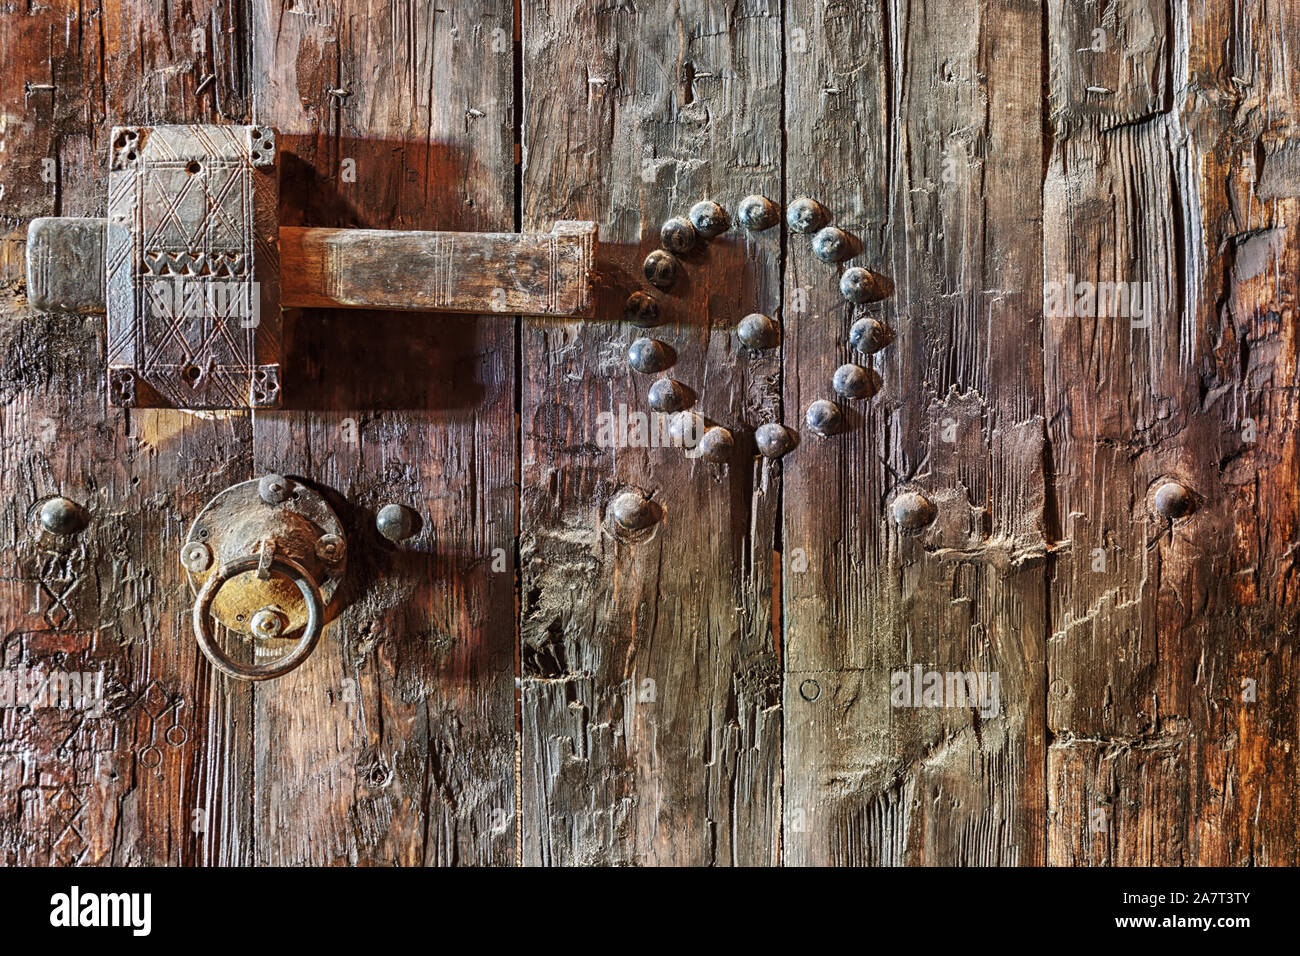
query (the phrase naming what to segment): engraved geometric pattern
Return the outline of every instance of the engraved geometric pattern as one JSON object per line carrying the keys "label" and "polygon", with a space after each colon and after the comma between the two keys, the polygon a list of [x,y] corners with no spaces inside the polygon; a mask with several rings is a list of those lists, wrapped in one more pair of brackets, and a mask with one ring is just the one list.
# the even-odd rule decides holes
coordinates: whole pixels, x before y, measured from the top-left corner
{"label": "engraved geometric pattern", "polygon": [[265,388],[266,368],[280,362],[279,263],[277,215],[278,187],[274,130],[262,127],[193,125],[114,129],[109,180],[108,224],[105,247],[110,401],[142,405],[187,408],[236,408],[278,402],[278,391]]}

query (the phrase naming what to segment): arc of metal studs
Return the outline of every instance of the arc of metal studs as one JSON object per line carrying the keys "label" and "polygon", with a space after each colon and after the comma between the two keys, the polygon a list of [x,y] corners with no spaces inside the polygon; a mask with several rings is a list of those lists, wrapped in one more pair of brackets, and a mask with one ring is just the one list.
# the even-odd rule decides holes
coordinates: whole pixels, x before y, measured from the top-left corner
{"label": "arc of metal studs", "polygon": [[[681,270],[680,258],[731,228],[729,213],[715,201],[704,200],[691,207],[687,216],[674,216],[664,223],[660,232],[661,247],[647,255],[642,267],[648,284],[665,291],[673,286]],[[729,429],[709,423],[689,407],[693,402],[686,387],[667,376],[653,382],[647,398],[652,411],[671,415],[668,436],[679,446],[687,435],[698,436],[698,451],[706,460],[722,462],[731,458],[735,441]],[[795,233],[811,236],[813,254],[828,264],[837,265],[861,251],[856,237],[832,223],[830,210],[812,198],[799,197],[786,210],[786,224]],[[892,281],[869,269],[857,266],[846,269],[840,277],[840,293],[853,306],[878,302],[893,294]],[[657,375],[672,367],[677,357],[669,345],[652,337],[638,337],[628,348],[628,363],[635,371]],[[781,326],[767,314],[751,313],[740,320],[735,331],[742,346],[759,352],[779,345]],[[764,231],[781,222],[778,204],[759,194],[743,198],[736,209],[736,222],[749,231]],[[851,400],[868,398],[875,392],[871,371],[855,362],[838,367],[830,384],[838,396]],[[893,333],[878,319],[866,317],[854,321],[848,337],[850,346],[869,357],[892,341]],[[805,410],[805,425],[824,438],[843,430],[844,416],[838,405],[826,399],[816,399]],[[796,435],[783,424],[774,422],[761,425],[755,430],[755,444],[765,457],[781,457],[796,447]],[[642,329],[660,325],[659,304],[648,292],[637,291],[628,296],[624,318]]]}

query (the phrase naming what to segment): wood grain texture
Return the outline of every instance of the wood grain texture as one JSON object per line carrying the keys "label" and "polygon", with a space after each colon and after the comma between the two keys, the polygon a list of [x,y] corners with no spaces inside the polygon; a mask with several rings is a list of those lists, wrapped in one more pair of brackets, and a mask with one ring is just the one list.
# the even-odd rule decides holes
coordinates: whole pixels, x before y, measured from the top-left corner
{"label": "wood grain texture", "polygon": [[[1053,146],[1045,186],[1045,277],[1054,281],[1147,283],[1145,314],[1052,316],[1046,322],[1047,388],[1056,487],[1065,545],[1054,568],[1049,709],[1050,860],[1062,864],[1296,864],[1296,634],[1296,443],[1295,329],[1281,317],[1294,312],[1297,247],[1293,235],[1300,183],[1290,165],[1297,103],[1291,49],[1300,21],[1293,6],[1268,2],[1182,4],[1151,1],[1117,4],[1053,3],[1049,15]],[[1198,507],[1191,515],[1171,523],[1152,509],[1152,489],[1173,478],[1191,489]],[[1102,53],[1089,42],[1097,29],[1110,45]],[[1083,89],[1070,78],[1085,72],[1092,77]]]}
{"label": "wood grain texture", "polygon": [[390,309],[589,317],[594,307],[593,285],[597,236],[594,223],[558,223],[547,233],[471,233],[286,227],[279,232],[285,271],[283,302],[285,307]]}
{"label": "wood grain texture", "polygon": [[[515,859],[514,323],[466,317],[431,323],[423,315],[303,313],[291,335],[285,389],[290,408],[255,420],[254,458],[259,468],[305,476],[336,494],[350,541],[348,606],[304,667],[256,693],[257,786],[253,797],[259,863],[508,864]],[[513,20],[511,3],[299,3],[294,13],[259,8],[253,36],[260,120],[276,126],[295,158],[282,223],[299,214],[307,226],[498,231],[513,228]],[[398,548],[375,531],[374,513],[385,501],[407,505],[424,519],[420,533]]]}
{"label": "wood grain texture", "polygon": [[[840,296],[839,271],[814,257],[807,237],[793,236],[786,262],[785,417],[801,429],[801,446],[786,458],[782,574],[786,640],[785,709],[785,842],[787,862],[801,864],[1031,864],[1043,861],[1043,676],[1045,480],[1038,309],[1040,13],[1038,3],[825,3],[794,0],[786,15],[787,195],[815,197],[829,209],[834,223],[860,238],[863,253],[845,264],[871,266],[894,280],[896,295],[876,305],[852,306]],[[836,399],[831,376],[844,361],[873,365],[845,342],[852,321],[875,316],[896,332],[894,341],[873,358],[881,390],[871,399],[842,401],[846,433],[822,439],[804,426],[804,411],[816,399]],[[977,707],[953,694],[946,707],[908,706],[894,698],[894,674],[912,675],[915,668],[999,681],[998,707]],[[933,523],[917,534],[902,533],[888,515],[893,495],[920,490],[938,510]]]}
{"label": "wood grain texture", "polygon": [[[669,374],[695,391],[698,413],[736,431],[742,440],[728,465],[687,459],[678,448],[600,447],[598,417],[620,406],[644,413],[650,377],[628,369],[625,349],[636,335],[616,327],[627,294],[644,287],[640,262],[658,245],[660,224],[706,198],[732,209],[749,192],[780,198],[780,6],[774,2],[588,5],[557,1],[523,4],[523,227],[539,228],[556,218],[590,218],[600,222],[602,287],[595,324],[524,321],[522,337],[521,475],[522,802],[524,863],[773,864],[779,855],[780,731],[778,655],[771,624],[773,552],[779,488],[774,468],[755,461],[744,431],[778,416],[774,357],[737,355],[732,327],[745,314],[779,307],[779,233],[726,233],[683,261],[683,277],[659,299],[665,324],[646,333],[667,342],[678,354]],[[605,513],[614,495],[633,487],[663,507],[664,517],[641,540],[622,535]]]}

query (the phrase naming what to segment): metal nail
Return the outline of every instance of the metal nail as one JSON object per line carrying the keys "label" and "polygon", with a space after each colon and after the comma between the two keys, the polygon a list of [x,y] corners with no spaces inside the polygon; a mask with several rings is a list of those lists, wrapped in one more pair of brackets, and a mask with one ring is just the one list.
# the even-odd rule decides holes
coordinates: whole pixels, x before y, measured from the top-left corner
{"label": "metal nail", "polygon": [[414,511],[402,505],[394,503],[389,503],[382,506],[376,514],[376,528],[385,537],[393,541],[405,540],[413,535],[417,528],[417,517]]}
{"label": "metal nail", "polygon": [[855,349],[868,355],[878,352],[892,341],[893,336],[891,331],[884,324],[873,318],[863,318],[854,323],[850,330],[848,340],[850,345]]}
{"label": "metal nail", "polygon": [[769,316],[758,313],[753,313],[744,317],[737,325],[737,335],[741,342],[748,347],[758,350],[773,348],[780,342],[780,329],[776,322]]}
{"label": "metal nail", "polygon": [[640,492],[628,490],[617,495],[611,504],[610,513],[616,522],[623,528],[630,531],[644,530],[654,524],[660,516],[660,509]]}
{"label": "metal nail", "polygon": [[654,339],[644,337],[633,340],[628,350],[628,363],[636,371],[649,374],[658,373],[670,367],[673,363],[673,354],[666,344]]}
{"label": "metal nail", "polygon": [[643,291],[636,291],[629,296],[625,303],[623,315],[624,320],[639,327],[646,328],[657,326],[661,323],[659,304],[650,294]]}
{"label": "metal nail", "polygon": [[1180,482],[1171,480],[1165,482],[1158,487],[1154,495],[1153,501],[1155,509],[1165,519],[1172,521],[1185,517],[1196,509],[1196,500],[1191,490]]}
{"label": "metal nail", "polygon": [[895,522],[905,532],[915,532],[931,523],[938,514],[934,506],[921,492],[907,491],[896,496],[891,505],[890,511]]}
{"label": "metal nail", "polygon": [[709,200],[704,200],[692,206],[689,213],[689,218],[696,231],[706,238],[711,239],[726,231],[730,226],[730,219],[726,210],[716,202]]}
{"label": "metal nail", "polygon": [[263,608],[254,613],[249,623],[250,630],[255,636],[265,639],[273,639],[279,637],[284,627],[284,621],[282,617],[274,608]]}
{"label": "metal nail", "polygon": [[702,416],[692,411],[682,411],[673,415],[669,423],[668,434],[673,446],[692,450],[697,447],[707,427],[706,423]]}
{"label": "metal nail", "polygon": [[657,287],[665,290],[671,287],[675,281],[679,270],[679,262],[672,254],[662,249],[656,249],[646,257],[643,268],[645,276],[648,282]]}
{"label": "metal nail", "polygon": [[660,236],[663,246],[673,253],[680,255],[688,253],[697,245],[699,238],[696,228],[690,221],[683,217],[675,217],[666,221],[661,228]]}
{"label": "metal nail", "polygon": [[650,387],[648,397],[649,406],[654,411],[664,413],[673,413],[683,410],[689,403],[689,396],[684,386],[667,377],[656,380]]}
{"label": "metal nail", "polygon": [[773,458],[780,457],[786,454],[795,447],[796,441],[794,434],[784,426],[778,423],[768,423],[758,427],[755,432],[755,443],[760,453],[766,457]]}
{"label": "metal nail", "polygon": [[755,194],[742,199],[737,209],[736,217],[739,224],[746,229],[753,231],[760,231],[768,229],[776,225],[780,219],[780,211],[776,203],[764,196]]}
{"label": "metal nail", "polygon": [[840,280],[840,290],[846,300],[855,304],[866,304],[882,300],[893,294],[893,284],[890,279],[869,269],[855,266],[845,270]]}
{"label": "metal nail", "polygon": [[818,231],[812,238],[812,248],[815,255],[824,262],[831,263],[837,263],[852,257],[855,253],[857,248],[857,241],[853,236],[841,228],[833,226],[828,226]]}
{"label": "metal nail", "polygon": [[805,414],[805,422],[812,431],[824,437],[837,433],[843,428],[844,416],[838,406],[826,399],[818,399],[809,404]]}
{"label": "metal nail", "polygon": [[699,449],[701,454],[705,459],[715,462],[724,462],[731,459],[734,448],[734,438],[729,430],[720,426],[714,426],[705,431],[699,442]]}
{"label": "metal nail", "polygon": [[272,473],[264,476],[260,479],[258,487],[260,497],[268,504],[278,504],[287,500],[292,492],[293,483],[284,476]]}
{"label": "metal nail", "polygon": [[859,399],[869,397],[872,393],[874,384],[871,373],[860,365],[848,363],[841,366],[835,371],[832,384],[837,394],[850,399]]}
{"label": "metal nail", "polygon": [[325,534],[318,539],[315,548],[317,556],[322,560],[328,563],[336,563],[342,560],[346,551],[346,541],[341,537],[334,534]]}
{"label": "metal nail", "polygon": [[190,542],[183,547],[181,554],[181,564],[189,571],[196,573],[204,572],[212,563],[212,552],[209,546],[200,542]]}
{"label": "metal nail", "polygon": [[817,232],[830,221],[830,213],[823,205],[813,199],[805,197],[801,197],[794,200],[787,208],[786,220],[789,228],[795,232],[805,234]]}
{"label": "metal nail", "polygon": [[48,532],[58,535],[71,535],[85,528],[89,521],[89,516],[78,504],[65,497],[57,496],[44,501],[39,511],[39,523]]}

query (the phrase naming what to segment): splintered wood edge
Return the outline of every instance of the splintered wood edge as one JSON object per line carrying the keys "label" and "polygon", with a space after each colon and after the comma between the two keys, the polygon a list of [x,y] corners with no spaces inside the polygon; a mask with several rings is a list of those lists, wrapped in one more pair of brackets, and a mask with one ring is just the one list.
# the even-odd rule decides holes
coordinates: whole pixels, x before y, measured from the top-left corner
{"label": "splintered wood edge", "polygon": [[588,318],[595,314],[594,277],[597,239],[594,221],[560,221],[547,234],[437,232],[282,227],[280,231],[283,307],[356,308]]}

